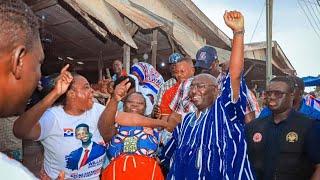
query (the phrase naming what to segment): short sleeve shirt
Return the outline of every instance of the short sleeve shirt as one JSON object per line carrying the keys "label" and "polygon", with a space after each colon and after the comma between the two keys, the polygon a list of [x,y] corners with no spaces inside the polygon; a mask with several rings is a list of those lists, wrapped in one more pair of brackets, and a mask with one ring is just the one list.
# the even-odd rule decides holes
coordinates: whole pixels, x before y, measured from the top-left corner
{"label": "short sleeve shirt", "polygon": [[[95,102],[92,108],[81,115],[77,116],[73,116],[65,113],[62,106],[58,106],[50,108],[44,113],[39,122],[41,127],[41,134],[38,140],[41,142],[44,147],[44,169],[51,179],[56,179],[60,171],[65,171],[65,178],[78,179],[99,179],[100,172],[105,156],[105,145],[102,137],[98,129],[98,123],[100,116],[106,107]],[[81,163],[85,154],[85,149],[82,144],[83,144],[82,140],[78,139],[76,135],[76,127],[79,125],[85,125],[89,127],[90,138],[91,142],[87,160],[82,167]]]}

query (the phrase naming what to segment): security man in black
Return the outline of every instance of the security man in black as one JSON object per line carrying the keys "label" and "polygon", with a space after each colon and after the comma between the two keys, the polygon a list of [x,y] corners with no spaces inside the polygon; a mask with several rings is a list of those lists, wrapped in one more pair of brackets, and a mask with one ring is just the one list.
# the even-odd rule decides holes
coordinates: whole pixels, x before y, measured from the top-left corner
{"label": "security man in black", "polygon": [[267,103],[273,114],[264,118],[254,120],[246,126],[246,135],[248,146],[248,154],[251,164],[255,170],[256,178],[259,180],[316,180],[320,180],[320,121],[312,120],[297,112],[292,108],[293,100],[293,93],[294,85],[289,77],[277,77],[272,79],[266,91],[267,97]]}

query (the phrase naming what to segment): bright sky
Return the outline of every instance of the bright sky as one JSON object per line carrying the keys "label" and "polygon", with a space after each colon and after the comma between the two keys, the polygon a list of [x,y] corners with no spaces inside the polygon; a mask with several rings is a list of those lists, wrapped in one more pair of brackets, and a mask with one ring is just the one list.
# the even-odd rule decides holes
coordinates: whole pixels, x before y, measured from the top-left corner
{"label": "bright sky", "polygon": [[[302,9],[300,8],[299,3],[300,3],[313,23],[312,18],[310,13],[318,15],[313,17],[318,22],[313,24],[320,35],[320,6],[316,5],[316,0],[274,0],[273,17],[273,40],[277,41],[292,64],[297,71],[299,77],[308,76],[317,76],[320,72],[320,60],[317,53],[320,52],[320,38],[314,31]],[[223,19],[224,10],[238,10],[244,14],[245,18],[245,27],[246,31],[245,38],[245,43],[264,41],[266,40],[266,15],[265,4],[266,0],[192,0],[211,20],[216,25],[231,38],[232,32],[225,26]],[[256,30],[253,36],[254,30],[262,10],[262,16]],[[251,40],[252,34],[253,35],[252,41]]]}

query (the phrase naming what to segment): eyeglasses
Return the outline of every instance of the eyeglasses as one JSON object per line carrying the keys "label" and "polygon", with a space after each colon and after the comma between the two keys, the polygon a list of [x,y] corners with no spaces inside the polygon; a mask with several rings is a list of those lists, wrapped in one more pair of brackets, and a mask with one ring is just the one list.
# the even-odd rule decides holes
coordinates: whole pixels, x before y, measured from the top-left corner
{"label": "eyeglasses", "polygon": [[271,97],[272,95],[272,94],[277,98],[281,98],[284,96],[282,95],[289,94],[289,92],[284,92],[276,90],[272,90],[274,91],[265,91],[267,97]]}
{"label": "eyeglasses", "polygon": [[210,86],[215,86],[217,85],[209,84],[191,84],[190,86],[190,90],[194,89],[203,90],[209,87]]}

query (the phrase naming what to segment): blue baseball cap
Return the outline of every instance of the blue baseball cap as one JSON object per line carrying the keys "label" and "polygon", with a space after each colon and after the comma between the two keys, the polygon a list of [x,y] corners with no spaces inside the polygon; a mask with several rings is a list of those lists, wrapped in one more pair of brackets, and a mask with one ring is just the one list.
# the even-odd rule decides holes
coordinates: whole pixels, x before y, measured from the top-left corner
{"label": "blue baseball cap", "polygon": [[196,55],[196,60],[195,67],[199,67],[205,69],[210,69],[213,62],[218,59],[217,52],[215,48],[210,46],[205,46],[198,50],[198,51]]}
{"label": "blue baseball cap", "polygon": [[180,53],[174,53],[170,55],[169,58],[169,64],[175,64],[179,62],[183,57]]}

